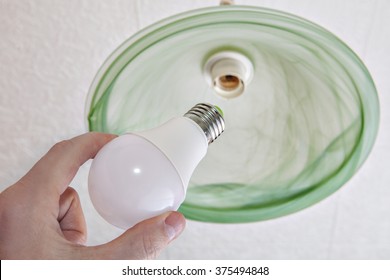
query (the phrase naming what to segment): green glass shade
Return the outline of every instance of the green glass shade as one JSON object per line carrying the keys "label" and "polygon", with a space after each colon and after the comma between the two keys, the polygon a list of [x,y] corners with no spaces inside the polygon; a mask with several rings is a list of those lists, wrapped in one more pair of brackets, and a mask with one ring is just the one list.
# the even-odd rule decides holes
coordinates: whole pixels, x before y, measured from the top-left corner
{"label": "green glass shade", "polygon": [[[126,41],[108,58],[99,71],[91,87],[87,104],[89,130],[120,134],[156,127],[171,118],[182,115],[195,104],[205,102],[218,105],[224,112],[226,128],[224,133],[215,143],[211,144],[207,155],[193,174],[186,198],[180,209],[188,218],[204,221],[229,223],[256,221],[278,217],[294,212],[309,206],[328,196],[342,186],[360,167],[370,152],[377,133],[379,118],[379,108],[376,90],[368,71],[356,54],[334,35],[319,26],[301,18],[278,11],[255,7],[239,6],[222,6],[191,11],[165,19],[141,31]],[[231,99],[222,99],[206,82],[203,70],[207,58],[221,51],[234,51],[245,55],[253,64],[253,77],[242,95]]]}

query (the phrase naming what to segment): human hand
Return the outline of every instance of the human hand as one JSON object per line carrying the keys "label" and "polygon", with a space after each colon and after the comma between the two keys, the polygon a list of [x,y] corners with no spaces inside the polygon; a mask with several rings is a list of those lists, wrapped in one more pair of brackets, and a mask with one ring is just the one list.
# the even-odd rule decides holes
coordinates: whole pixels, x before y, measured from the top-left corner
{"label": "human hand", "polygon": [[94,157],[103,146],[115,137],[114,135],[98,133],[88,133],[69,140],[62,141],[53,146],[45,156],[41,158],[23,178],[0,194],[0,259],[145,259],[154,258],[174,239],[181,233],[185,225],[185,218],[179,212],[169,212],[142,222],[129,229],[120,236],[107,244],[89,247],[85,246],[87,231],[85,221],[77,192],[68,185],[77,173],[79,167],[89,159]]}

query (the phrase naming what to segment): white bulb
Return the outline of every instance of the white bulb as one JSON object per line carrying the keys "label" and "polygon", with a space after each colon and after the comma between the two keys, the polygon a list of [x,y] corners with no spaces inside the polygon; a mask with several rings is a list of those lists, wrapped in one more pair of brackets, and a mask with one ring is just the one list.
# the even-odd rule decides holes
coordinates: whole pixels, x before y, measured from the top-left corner
{"label": "white bulb", "polygon": [[187,187],[191,176],[196,167],[207,152],[208,144],[218,137],[224,128],[223,120],[218,110],[213,106],[206,104],[199,104],[194,107],[183,117],[175,118],[154,129],[142,132],[122,135],[111,141],[99,151],[92,163],[89,176],[89,193],[94,206],[101,216],[111,224],[124,229],[129,228],[141,221],[150,218],[168,211],[177,210],[185,198]]}

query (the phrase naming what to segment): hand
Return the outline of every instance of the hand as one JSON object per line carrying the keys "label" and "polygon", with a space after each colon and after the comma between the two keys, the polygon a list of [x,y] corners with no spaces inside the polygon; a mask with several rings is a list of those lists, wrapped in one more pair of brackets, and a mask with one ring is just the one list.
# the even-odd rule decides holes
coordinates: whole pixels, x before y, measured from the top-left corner
{"label": "hand", "polygon": [[143,259],[154,258],[174,239],[181,233],[185,225],[185,220],[179,212],[171,212],[143,221],[125,232],[120,236],[107,244],[89,247],[85,246],[87,230],[79,198],[76,191],[68,186],[82,164],[89,159],[94,157],[102,147],[117,136],[101,133],[89,133],[55,144],[44,157],[38,161],[28,173],[16,183],[0,194],[0,259]]}

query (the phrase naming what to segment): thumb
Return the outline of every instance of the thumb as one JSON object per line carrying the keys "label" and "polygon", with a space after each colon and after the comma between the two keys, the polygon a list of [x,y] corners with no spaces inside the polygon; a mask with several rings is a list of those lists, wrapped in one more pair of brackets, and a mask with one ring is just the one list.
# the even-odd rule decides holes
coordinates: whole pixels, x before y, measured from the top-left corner
{"label": "thumb", "polygon": [[178,212],[168,212],[166,213],[141,222],[129,229],[120,236],[112,241],[106,244],[94,247],[84,248],[89,251],[87,256],[87,258],[96,259],[153,259],[157,257],[165,247],[183,231],[186,222],[182,214]]}

